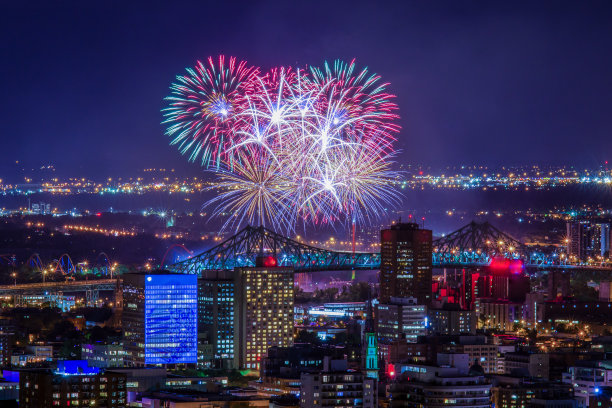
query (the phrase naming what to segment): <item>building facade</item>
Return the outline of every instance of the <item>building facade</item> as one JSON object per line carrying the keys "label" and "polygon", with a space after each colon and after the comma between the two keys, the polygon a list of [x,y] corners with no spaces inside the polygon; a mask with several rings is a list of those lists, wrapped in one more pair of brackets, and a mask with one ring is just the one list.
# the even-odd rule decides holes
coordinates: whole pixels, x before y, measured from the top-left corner
{"label": "building facade", "polygon": [[333,360],[326,358],[324,362],[324,367],[322,371],[311,373],[303,373],[301,377],[300,398],[300,406],[305,408],[326,407],[348,408],[353,407],[374,408],[378,407],[377,392],[377,380],[357,371],[347,370],[347,360]]}
{"label": "building facade", "polygon": [[174,274],[162,271],[148,273],[130,273],[123,276],[123,316],[124,344],[127,364],[136,367],[148,365],[186,364],[196,364],[197,360],[197,279],[195,275]]}
{"label": "building facade", "polygon": [[65,361],[55,373],[48,369],[26,370],[20,371],[19,388],[19,406],[25,408],[58,407],[94,407],[117,408],[125,407],[127,402],[126,383],[126,378],[124,374],[109,372],[102,372],[87,366],[86,362]]}
{"label": "building facade", "polygon": [[427,332],[428,319],[426,306],[417,304],[416,298],[392,298],[390,304],[377,304],[377,330],[380,341],[384,343],[391,343],[396,340],[401,338],[411,343],[416,343],[418,336],[424,336]]}
{"label": "building facade", "polygon": [[443,308],[437,309],[430,309],[428,312],[429,332],[433,334],[446,335],[473,334],[476,332],[477,320],[476,315],[474,311],[459,309],[458,305],[445,304]]}
{"label": "building facade", "polygon": [[380,282],[380,302],[384,304],[390,303],[391,297],[403,298],[413,296],[417,298],[417,303],[423,305],[429,305],[432,299],[432,231],[420,228],[417,223],[400,223],[381,231],[381,259]]}

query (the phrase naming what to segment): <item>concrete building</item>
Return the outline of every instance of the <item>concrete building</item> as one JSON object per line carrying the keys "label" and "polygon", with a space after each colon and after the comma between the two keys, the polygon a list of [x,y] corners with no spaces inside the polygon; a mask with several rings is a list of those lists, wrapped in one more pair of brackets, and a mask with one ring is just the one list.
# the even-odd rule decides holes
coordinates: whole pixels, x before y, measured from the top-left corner
{"label": "concrete building", "polygon": [[391,343],[398,339],[405,339],[406,342],[412,343],[416,343],[418,336],[426,335],[428,322],[427,309],[426,305],[417,305],[417,299],[413,297],[405,298],[395,298],[394,296],[389,304],[378,304],[376,307],[377,329],[380,343]]}
{"label": "concrete building", "polygon": [[504,374],[528,376],[536,378],[540,378],[549,379],[549,355],[544,353],[533,353],[521,351],[516,352],[510,352],[503,355]]}
{"label": "concrete building", "polygon": [[399,223],[381,232],[380,302],[384,304],[390,303],[391,297],[403,298],[413,296],[417,298],[418,304],[429,305],[432,299],[432,231],[420,228],[417,223]]}
{"label": "concrete building", "polygon": [[458,407],[491,408],[491,385],[485,377],[481,366],[475,365],[470,368],[468,364],[469,356],[465,354],[452,354],[439,353],[437,365],[425,364],[401,364],[396,367],[396,380],[388,387],[389,407],[405,407],[412,408],[435,407]]}
{"label": "concrete building", "polygon": [[323,370],[312,373],[303,373],[301,377],[300,398],[300,406],[305,408],[324,407],[348,408],[352,407],[377,408],[378,404],[377,395],[377,380],[369,377],[358,371],[348,370],[346,360],[335,360],[325,357]]}
{"label": "concrete building", "polygon": [[81,357],[86,360],[90,366],[102,368],[112,368],[123,367],[124,363],[125,352],[122,344],[100,344],[96,343],[94,344],[83,344],[81,348]]}
{"label": "concrete building", "polygon": [[480,318],[485,328],[502,330],[510,332],[514,330],[514,325],[520,323],[523,319],[523,303],[514,302],[506,300],[492,299],[481,299],[479,302]]}
{"label": "concrete building", "polygon": [[477,320],[475,312],[470,310],[461,310],[457,304],[445,304],[440,308],[432,308],[428,310],[429,332],[433,334],[446,335],[473,334],[476,332]]}
{"label": "concrete building", "polygon": [[490,374],[497,373],[498,361],[498,345],[487,341],[491,339],[484,336],[459,336],[459,341],[451,346],[449,347],[450,351],[461,354],[467,354],[469,358],[469,365],[470,367],[475,364],[481,366],[485,374]]}
{"label": "concrete building", "polygon": [[20,371],[19,388],[19,407],[27,408],[81,406],[93,407],[120,408],[126,406],[126,379],[125,375],[109,372],[101,372],[100,369],[87,366],[86,361],[60,361],[57,371],[53,372],[49,369],[34,369]]}
{"label": "concrete building", "polygon": [[599,394],[602,387],[608,387],[612,386],[612,362],[607,359],[602,361],[582,361],[569,368],[567,372],[562,374],[562,382],[566,383],[574,387],[574,393],[580,407],[590,407],[590,398]]}
{"label": "concrete building", "polygon": [[493,385],[492,392],[492,404],[497,408],[532,408],[539,407],[576,408],[577,403],[573,395],[573,388],[567,384],[561,384],[556,382],[552,382],[521,377],[502,375],[494,375],[490,377]]}

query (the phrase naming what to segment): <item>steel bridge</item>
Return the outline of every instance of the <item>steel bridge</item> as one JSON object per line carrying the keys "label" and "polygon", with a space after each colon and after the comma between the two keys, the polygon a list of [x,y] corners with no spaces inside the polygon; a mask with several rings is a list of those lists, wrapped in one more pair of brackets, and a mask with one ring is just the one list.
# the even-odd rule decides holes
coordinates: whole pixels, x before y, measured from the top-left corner
{"label": "steel bridge", "polygon": [[[487,222],[479,223],[473,221],[450,234],[434,240],[432,258],[434,265],[445,266],[488,265],[494,257],[501,257],[513,259],[523,259],[527,264],[530,253],[538,254],[541,258],[543,253],[529,251],[526,245],[496,228]],[[543,263],[548,262],[542,258]]]}
{"label": "steel bridge", "polygon": [[[204,270],[220,270],[254,266],[256,255],[276,255],[279,266],[292,266],[297,271],[313,271],[364,269],[380,269],[380,253],[359,253],[332,251],[314,247],[290,239],[263,227],[247,227],[217,246],[184,261],[172,265],[168,268],[179,273],[198,274]],[[555,269],[612,270],[612,265],[595,265],[569,264],[558,248],[527,245],[508,235],[487,222],[480,223],[473,221],[450,234],[433,241],[432,261],[433,267],[473,267],[489,265],[494,257],[500,257],[523,260],[526,267],[533,269]]]}
{"label": "steel bridge", "polygon": [[198,274],[204,270],[217,270],[232,269],[236,267],[246,267],[255,265],[255,258],[259,255],[274,255],[277,259],[279,266],[292,266],[297,271],[347,270],[354,269],[375,269],[380,267],[380,253],[359,253],[330,251],[307,245],[283,236],[264,227],[257,227],[247,226],[235,235],[216,246],[187,260],[171,265],[170,269],[177,272],[192,274]]}
{"label": "steel bridge", "polygon": [[113,291],[117,293],[121,291],[122,283],[120,279],[98,279],[94,280],[74,281],[45,282],[11,285],[0,285],[0,296],[10,296],[14,298],[16,304],[21,304],[24,296],[33,295],[43,295],[56,296],[68,293],[85,293],[87,302],[86,305],[95,305],[99,297],[99,291]]}

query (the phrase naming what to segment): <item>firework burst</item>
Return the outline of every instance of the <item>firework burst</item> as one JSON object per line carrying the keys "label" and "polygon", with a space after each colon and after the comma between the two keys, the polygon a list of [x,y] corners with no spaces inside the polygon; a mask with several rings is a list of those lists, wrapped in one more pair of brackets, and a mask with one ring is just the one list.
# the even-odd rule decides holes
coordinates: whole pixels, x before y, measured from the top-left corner
{"label": "firework burst", "polygon": [[392,145],[399,128],[395,122],[398,117],[392,95],[385,93],[386,84],[365,69],[358,71],[354,63],[337,62],[332,65],[304,70],[281,67],[260,75],[258,68],[251,68],[231,58],[226,67],[221,56],[218,63],[209,58],[208,65],[200,64],[172,85],[168,108],[163,111],[168,125],[167,133],[184,154],[189,154],[192,161],[201,156],[203,166],[217,174],[219,194],[207,204],[215,207],[212,215],[227,217],[224,228],[238,228],[246,223],[264,225],[290,233],[300,224],[370,223],[385,214],[388,208],[400,201],[394,185],[397,174],[391,170],[394,155]]}
{"label": "firework burst", "polygon": [[165,118],[163,123],[167,125],[166,134],[172,138],[171,144],[177,145],[182,154],[188,154],[191,161],[200,160],[205,167],[212,165],[219,167],[226,151],[233,145],[232,137],[235,133],[236,127],[235,115],[245,101],[246,91],[249,85],[258,76],[258,69],[249,66],[244,62],[231,57],[226,65],[225,57],[219,56],[216,61],[210,56],[206,63],[198,62],[195,68],[187,68],[187,75],[177,76],[176,82],[171,85],[171,95],[165,99],[170,103],[163,111]]}

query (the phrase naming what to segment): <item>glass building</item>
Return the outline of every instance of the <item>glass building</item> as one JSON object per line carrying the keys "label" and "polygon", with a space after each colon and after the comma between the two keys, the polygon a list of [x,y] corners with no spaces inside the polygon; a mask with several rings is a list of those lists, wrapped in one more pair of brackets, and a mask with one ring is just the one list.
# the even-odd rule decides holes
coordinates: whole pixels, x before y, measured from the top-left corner
{"label": "glass building", "polygon": [[124,344],[128,354],[127,359],[129,364],[133,366],[177,364],[195,364],[197,360],[197,277],[193,275],[173,274],[161,271],[161,272],[128,274],[124,275],[124,313],[123,317],[124,327]]}

